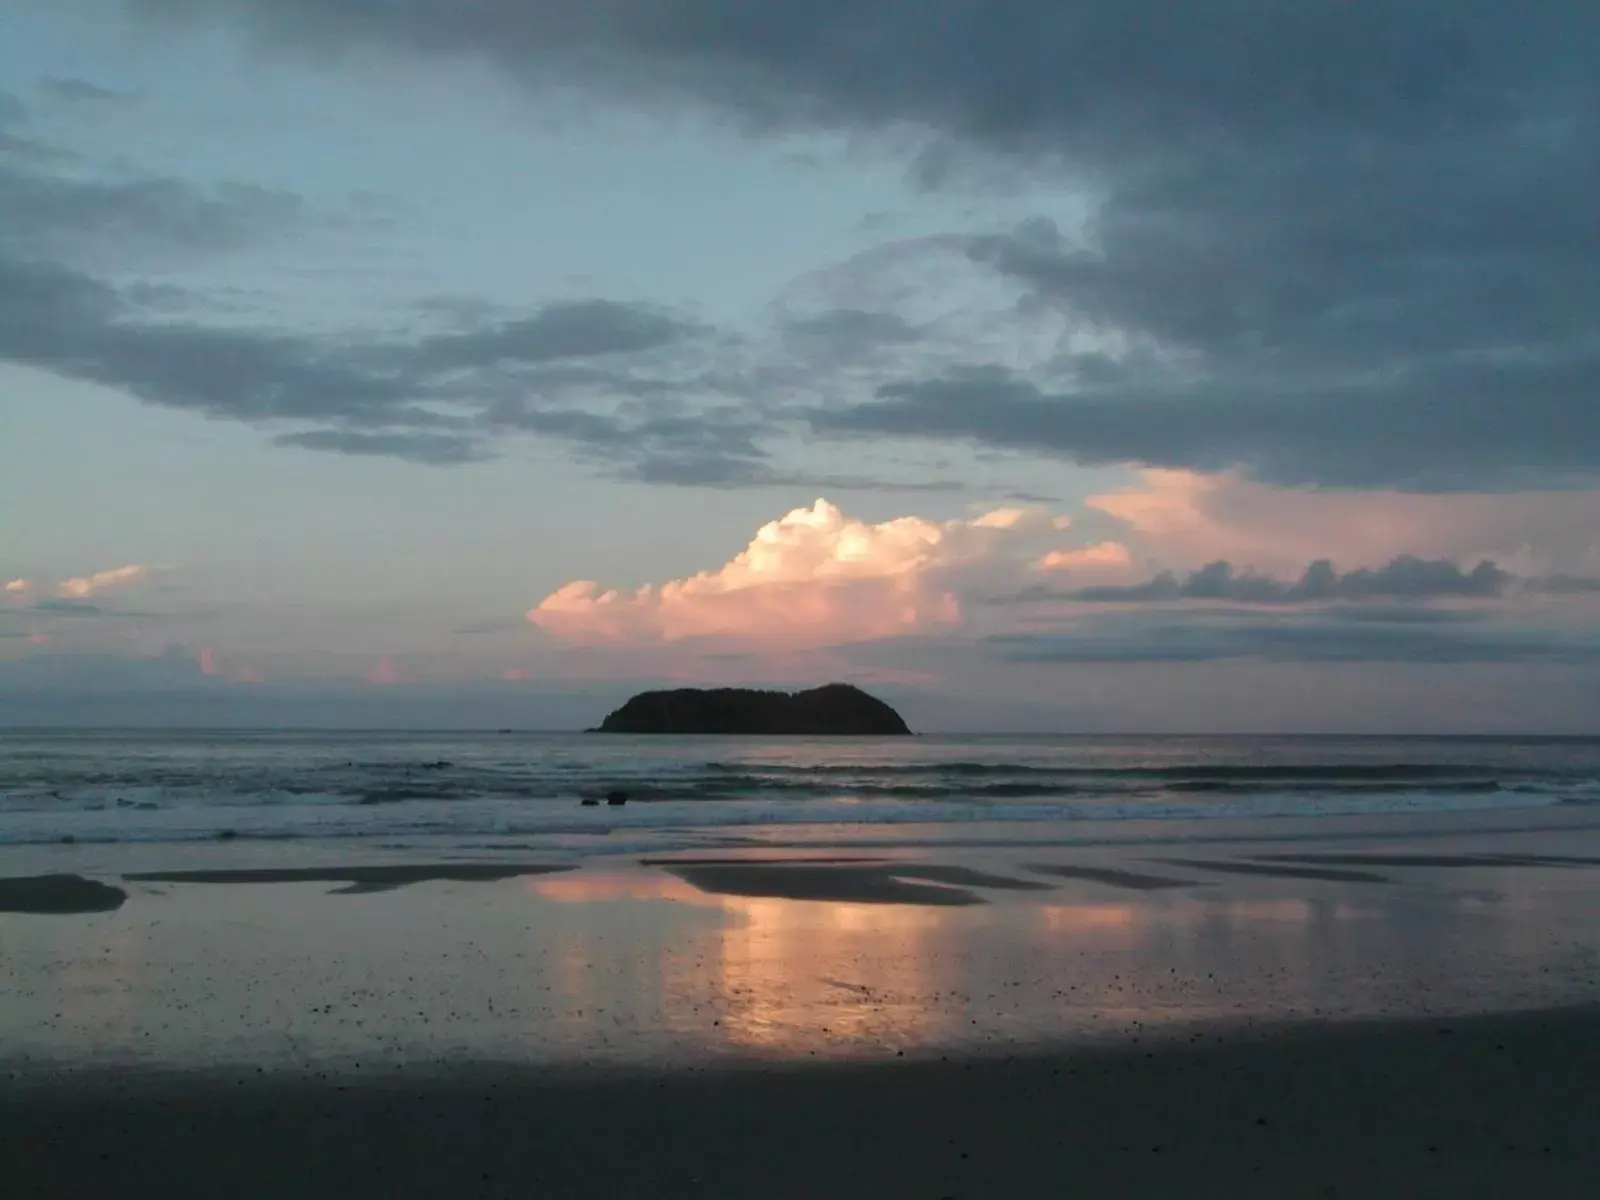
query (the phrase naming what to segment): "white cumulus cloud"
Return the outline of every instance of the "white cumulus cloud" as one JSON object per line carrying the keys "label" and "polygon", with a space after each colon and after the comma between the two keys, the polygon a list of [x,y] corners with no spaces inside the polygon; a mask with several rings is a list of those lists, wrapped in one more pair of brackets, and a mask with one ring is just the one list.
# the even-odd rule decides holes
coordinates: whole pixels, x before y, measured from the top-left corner
{"label": "white cumulus cloud", "polygon": [[771,645],[839,644],[921,633],[955,626],[963,620],[960,582],[965,573],[1003,563],[1009,571],[1023,560],[1007,548],[1062,527],[1059,519],[1036,509],[999,509],[971,519],[940,522],[910,515],[875,524],[851,517],[824,498],[763,525],[745,548],[718,569],[630,591],[608,589],[593,581],[578,580],[559,587],[526,615],[533,624],[564,639],[588,643],[712,639]]}

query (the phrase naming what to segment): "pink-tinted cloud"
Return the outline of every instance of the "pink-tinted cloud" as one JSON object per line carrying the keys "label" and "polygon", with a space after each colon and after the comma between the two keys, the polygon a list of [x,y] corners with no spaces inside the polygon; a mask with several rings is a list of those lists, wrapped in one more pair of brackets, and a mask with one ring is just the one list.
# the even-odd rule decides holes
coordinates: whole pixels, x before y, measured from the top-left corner
{"label": "pink-tinted cloud", "polygon": [[500,677],[503,682],[525,682],[533,677],[533,673],[529,668],[511,667],[502,670]]}
{"label": "pink-tinted cloud", "polygon": [[1060,528],[1059,520],[1036,510],[1005,509],[964,521],[935,522],[912,515],[872,525],[848,516],[824,499],[762,526],[746,548],[718,569],[632,591],[607,589],[592,581],[575,581],[555,590],[526,615],[534,625],[565,640],[589,644],[613,642],[676,642],[707,639],[771,647],[811,646],[876,640],[950,628],[960,623],[964,612],[953,580],[961,572],[993,559],[1006,544]]}
{"label": "pink-tinted cloud", "polygon": [[89,598],[107,591],[135,585],[146,580],[150,572],[147,566],[130,564],[119,567],[61,581],[57,589],[59,596],[77,599]]}
{"label": "pink-tinted cloud", "polygon": [[[1373,622],[1393,622],[1380,637],[1417,644],[1416,654],[1459,652],[1419,609],[1461,609],[1461,624],[1504,622],[1512,650],[1523,628],[1587,636],[1600,595],[1587,581],[1600,574],[1593,530],[1600,529],[1600,493],[1450,497],[1279,489],[1224,475],[1151,470],[1127,488],[1090,497],[1072,519],[1031,509],[1004,509],[953,522],[910,516],[871,525],[822,500],[762,526],[747,547],[716,569],[629,591],[577,580],[553,591],[526,616],[556,641],[542,648],[540,678],[571,680],[657,680],[689,685],[756,683],[788,687],[836,679],[930,692],[951,684],[970,654],[982,661],[996,645],[1075,635],[1090,645],[1119,637],[1130,660],[1178,617],[1150,607],[1186,608],[1203,598],[1213,611],[1196,616],[1196,638],[1230,636],[1224,606],[1302,605],[1276,620],[1328,626],[1325,641],[1374,652]],[[1410,607],[1392,618],[1370,605],[1358,613],[1331,610],[1363,602],[1347,587],[1320,584],[1393,574],[1400,560],[1437,572],[1452,564],[1461,575],[1492,559],[1494,587],[1379,588],[1372,594]],[[1563,573],[1577,580],[1563,592],[1540,577]],[[1286,654],[1308,643],[1274,642]]]}
{"label": "pink-tinted cloud", "polygon": [[1036,569],[1049,572],[1058,571],[1086,571],[1130,568],[1133,564],[1133,557],[1128,548],[1119,542],[1104,541],[1072,549],[1053,550],[1040,557],[1035,564]]}
{"label": "pink-tinted cloud", "polygon": [[364,683],[375,686],[388,686],[398,684],[401,680],[400,674],[395,664],[390,656],[383,656],[363,675]]}
{"label": "pink-tinted cloud", "polygon": [[1141,471],[1139,486],[1089,497],[1084,522],[1122,542],[1149,565],[1177,569],[1193,568],[1218,559],[1276,574],[1293,573],[1312,560],[1327,558],[1346,568],[1381,564],[1403,555],[1471,561],[1487,558],[1527,576],[1564,571],[1591,572],[1600,566],[1600,491],[1449,495],[1277,488],[1228,475],[1204,475],[1183,471]]}
{"label": "pink-tinted cloud", "polygon": [[265,682],[265,674],[260,668],[252,664],[228,664],[210,647],[200,649],[196,659],[199,670],[205,676],[216,678],[224,678],[234,683],[245,684],[259,684]]}
{"label": "pink-tinted cloud", "polygon": [[20,596],[30,591],[33,586],[32,581],[22,578],[7,581],[2,588],[5,594],[13,596]]}

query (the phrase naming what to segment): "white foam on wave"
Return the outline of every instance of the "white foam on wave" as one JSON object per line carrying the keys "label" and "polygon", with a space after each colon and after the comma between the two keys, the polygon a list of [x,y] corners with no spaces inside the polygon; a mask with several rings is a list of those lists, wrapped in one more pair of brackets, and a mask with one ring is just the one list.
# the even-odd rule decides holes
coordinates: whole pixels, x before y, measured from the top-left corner
{"label": "white foam on wave", "polygon": [[351,804],[347,797],[296,797],[288,803],[263,803],[255,793],[236,797],[221,795],[146,808],[132,806],[0,809],[0,845],[45,844],[70,840],[81,844],[187,842],[219,839],[377,839],[424,836],[475,837],[612,836],[620,832],[733,829],[761,825],[965,825],[977,822],[1182,821],[1456,811],[1541,807],[1563,802],[1557,795],[1511,790],[1463,793],[1421,790],[1375,794],[1345,793],[1262,792],[1204,799],[1173,796],[1078,798],[1070,802],[968,801],[756,800],[634,802],[622,808],[581,808],[575,800],[510,800],[503,798],[398,801],[374,805]]}

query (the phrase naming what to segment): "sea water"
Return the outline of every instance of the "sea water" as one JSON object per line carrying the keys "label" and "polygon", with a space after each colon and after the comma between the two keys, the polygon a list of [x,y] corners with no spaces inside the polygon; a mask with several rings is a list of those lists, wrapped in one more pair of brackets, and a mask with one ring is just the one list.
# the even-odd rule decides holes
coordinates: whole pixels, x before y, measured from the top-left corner
{"label": "sea water", "polygon": [[[282,731],[77,731],[0,733],[0,845],[349,838],[384,845],[496,846],[510,839],[597,839],[596,850],[646,851],[739,840],[740,831],[760,826],[969,826],[974,822],[1003,822],[1025,837],[1021,823],[1196,821],[1600,804],[1600,739],[1431,738],[923,736],[899,739],[660,737],[579,734]],[[616,790],[629,798],[621,808],[603,802]]]}

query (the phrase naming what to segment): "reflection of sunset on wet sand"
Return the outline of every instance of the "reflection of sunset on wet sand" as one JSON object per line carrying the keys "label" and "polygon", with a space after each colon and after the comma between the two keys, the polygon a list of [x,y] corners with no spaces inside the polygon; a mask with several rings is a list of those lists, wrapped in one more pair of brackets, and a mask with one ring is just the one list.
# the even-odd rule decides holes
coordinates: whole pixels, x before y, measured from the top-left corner
{"label": "reflection of sunset on wet sand", "polygon": [[[1540,864],[1534,853],[1570,853],[1579,830],[1461,839],[1449,855],[1365,866],[1379,883],[1268,872],[1273,844],[1209,845],[1176,874],[1138,850],[1035,844],[1015,851],[959,847],[793,851],[766,847],[639,861],[619,855],[551,873],[552,864],[411,863],[392,891],[334,886],[376,866],[333,863],[307,866],[284,848],[249,848],[253,863],[274,870],[167,872],[162,889],[137,890],[115,915],[86,914],[77,926],[46,926],[41,918],[0,914],[6,972],[33,983],[4,993],[5,1043],[47,1058],[124,1056],[139,1062],[187,1061],[220,1053],[298,1063],[355,1055],[369,1063],[469,1056],[568,1062],[866,1059],[951,1052],[990,1053],[1046,1043],[1180,1031],[1213,1020],[1257,1022],[1308,1016],[1370,1016],[1514,1006],[1587,994],[1585,903],[1600,873]],[[1530,854],[1480,866],[1470,853],[1514,849]]]}
{"label": "reflection of sunset on wet sand", "polygon": [[957,918],[952,910],[725,896],[719,898],[731,918],[720,935],[715,963],[726,1008],[721,1027],[729,1043],[783,1055],[801,1055],[830,1044],[836,1049],[856,1043],[885,1048],[935,1037],[954,1020],[950,1013],[926,1002],[927,997],[950,985],[951,960],[930,951]]}
{"label": "reflection of sunset on wet sand", "polygon": [[[1087,879],[1070,878],[1045,892],[983,889],[980,904],[964,907],[716,894],[662,869],[597,870],[525,880],[522,887],[546,900],[614,910],[601,937],[568,926],[557,938],[581,937],[584,953],[557,957],[568,1021],[606,1037],[628,1007],[627,1023],[712,1052],[782,1058],[875,1056],[939,1044],[1006,1045],[1053,1037],[1144,1031],[1275,1013],[1383,1012],[1439,990],[1474,960],[1424,932],[1437,919],[1453,925],[1466,913],[1507,923],[1509,911],[1485,911],[1476,893],[1459,901],[1433,896],[1434,915],[1422,919],[1331,883],[1222,878],[1205,884],[1154,892],[1102,882],[1137,873],[1090,866]],[[1015,864],[973,860],[964,877],[997,880],[1027,877]],[[1525,955],[1540,938],[1506,928],[1500,952]],[[660,925],[662,901],[695,915],[666,936]],[[779,889],[796,860],[769,863]],[[928,870],[907,860],[883,866],[887,872]],[[1309,887],[1313,895],[1283,894]]]}
{"label": "reflection of sunset on wet sand", "polygon": [[1133,907],[1124,905],[1066,905],[1049,904],[1040,906],[1040,915],[1047,929],[1053,932],[1085,933],[1090,931],[1125,930],[1135,925],[1138,915]]}
{"label": "reflection of sunset on wet sand", "polygon": [[615,872],[596,871],[577,874],[529,879],[523,885],[527,890],[544,899],[568,903],[594,903],[623,900],[648,901],[668,901],[715,906],[716,899],[669,875],[653,872],[629,871]]}
{"label": "reflection of sunset on wet sand", "polygon": [[[925,1003],[925,997],[953,986],[935,977],[943,958],[930,952],[951,912],[942,908],[756,898],[709,894],[670,874],[654,871],[610,871],[531,879],[522,885],[542,898],[570,904],[669,901],[717,911],[718,925],[658,954],[658,1020],[662,1026],[687,1035],[783,1056],[804,1056],[830,1044],[866,1043],[882,1048],[935,1036],[950,1019]],[[558,965],[562,994],[575,1006],[596,1007],[592,968],[597,947],[591,946],[583,963],[564,956]]]}

